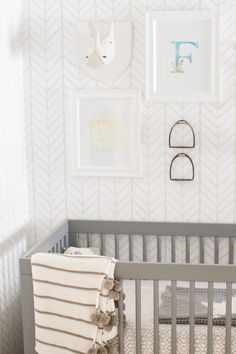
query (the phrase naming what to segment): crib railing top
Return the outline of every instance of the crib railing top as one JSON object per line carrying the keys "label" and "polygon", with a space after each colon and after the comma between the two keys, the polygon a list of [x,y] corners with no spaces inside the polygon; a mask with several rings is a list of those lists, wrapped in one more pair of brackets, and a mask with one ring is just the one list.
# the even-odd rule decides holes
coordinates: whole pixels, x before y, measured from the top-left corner
{"label": "crib railing top", "polygon": [[192,223],[170,222],[155,222],[133,221],[114,221],[92,220],[68,220],[69,232],[82,233],[93,233],[116,234],[127,234],[150,235],[168,235],[191,236],[198,236],[218,237],[228,236],[226,237],[236,236],[236,224],[226,224],[204,223]]}

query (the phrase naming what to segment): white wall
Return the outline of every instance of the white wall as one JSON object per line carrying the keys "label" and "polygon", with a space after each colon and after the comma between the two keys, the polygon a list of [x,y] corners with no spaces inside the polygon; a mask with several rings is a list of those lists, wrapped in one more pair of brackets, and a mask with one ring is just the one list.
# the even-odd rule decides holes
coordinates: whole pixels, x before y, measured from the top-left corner
{"label": "white wall", "polygon": [[22,342],[20,305],[19,292],[19,256],[25,251],[28,246],[29,224],[29,219],[27,193],[27,177],[25,151],[25,134],[24,113],[23,68],[22,53],[19,38],[20,34],[21,16],[21,0],[0,0],[0,130],[1,134],[0,143],[0,354],[23,354]]}
{"label": "white wall", "polygon": [[[236,148],[236,115],[235,111],[236,103],[235,83],[236,79],[236,53],[233,48],[236,38],[236,2],[232,0],[154,0],[118,0],[114,1],[104,0],[33,0],[25,1],[25,51],[26,55],[25,62],[27,124],[28,160],[32,173],[32,186],[31,200],[35,218],[35,230],[37,237],[41,237],[65,217],[74,218],[187,221],[232,222],[236,217]],[[221,103],[148,103],[143,100],[143,140],[144,144],[143,161],[143,179],[117,178],[74,178],[70,176],[68,166],[69,156],[68,143],[71,138],[68,128],[69,114],[69,91],[74,88],[114,87],[121,88],[145,88],[145,34],[144,17],[147,9],[153,10],[208,9],[217,9],[221,10],[222,28],[222,89],[223,95]],[[87,20],[93,19],[108,20],[113,16],[115,20],[132,19],[134,26],[134,47],[131,67],[115,81],[105,84],[93,80],[78,68],[76,53],[77,37],[76,27],[78,19]],[[181,184],[169,181],[168,172],[170,162],[175,152],[168,148],[168,133],[171,126],[175,121],[182,118],[189,120],[195,129],[197,145],[190,153],[195,165],[196,177],[194,182]]]}

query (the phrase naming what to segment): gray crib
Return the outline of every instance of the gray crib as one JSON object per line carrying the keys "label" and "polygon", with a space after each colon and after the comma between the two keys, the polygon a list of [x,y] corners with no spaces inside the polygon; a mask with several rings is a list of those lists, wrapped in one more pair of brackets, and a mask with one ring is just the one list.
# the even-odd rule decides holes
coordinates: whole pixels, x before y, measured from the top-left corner
{"label": "gray crib", "polygon": [[[20,259],[24,344],[24,354],[34,354],[34,322],[32,280],[30,258],[33,253],[40,252],[62,253],[67,246],[87,247],[94,246],[99,248],[102,255],[113,256],[119,260],[116,268],[115,275],[118,279],[125,280],[131,279],[134,283],[135,315],[135,350],[137,354],[145,353],[142,348],[142,299],[141,291],[143,281],[148,280],[152,282],[153,319],[152,323],[153,329],[153,354],[160,354],[159,289],[159,283],[164,280],[170,281],[171,287],[171,297],[170,352],[174,354],[178,352],[177,338],[178,340],[176,304],[176,292],[177,282],[182,281],[189,282],[189,343],[188,352],[192,354],[195,350],[195,324],[194,320],[195,308],[195,282],[208,282],[208,319],[206,327],[207,333],[207,354],[213,353],[214,342],[213,337],[213,289],[214,283],[225,283],[226,303],[224,335],[224,352],[228,354],[232,352],[232,287],[236,280],[235,251],[236,225],[232,224],[165,223],[153,222],[137,222],[74,220],[69,220],[64,222],[52,233],[29,251]],[[119,353],[124,354],[125,330],[123,326],[123,304],[121,299],[119,305]]]}

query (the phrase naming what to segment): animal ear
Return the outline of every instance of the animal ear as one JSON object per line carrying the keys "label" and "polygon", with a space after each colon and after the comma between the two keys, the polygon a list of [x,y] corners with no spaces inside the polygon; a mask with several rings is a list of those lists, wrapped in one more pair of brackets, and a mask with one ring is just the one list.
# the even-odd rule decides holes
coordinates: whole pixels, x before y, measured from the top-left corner
{"label": "animal ear", "polygon": [[94,23],[92,22],[90,22],[89,25],[90,34],[93,35],[95,35],[96,31],[96,27]]}
{"label": "animal ear", "polygon": [[98,51],[102,50],[101,45],[100,33],[99,29],[96,29],[95,38],[96,36],[96,48]]}
{"label": "animal ear", "polygon": [[109,35],[112,36],[113,36],[114,32],[114,23],[112,19],[110,26],[110,28]]}

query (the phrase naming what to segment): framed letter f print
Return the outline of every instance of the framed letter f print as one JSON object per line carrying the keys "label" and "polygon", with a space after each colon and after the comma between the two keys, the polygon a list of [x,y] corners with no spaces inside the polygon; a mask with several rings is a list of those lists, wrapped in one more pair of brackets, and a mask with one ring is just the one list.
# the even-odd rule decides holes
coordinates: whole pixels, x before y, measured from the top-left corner
{"label": "framed letter f print", "polygon": [[162,11],[160,12],[149,12],[146,19],[147,33],[147,98],[151,100],[166,101],[219,101],[220,55],[220,34],[219,15],[217,11]]}

